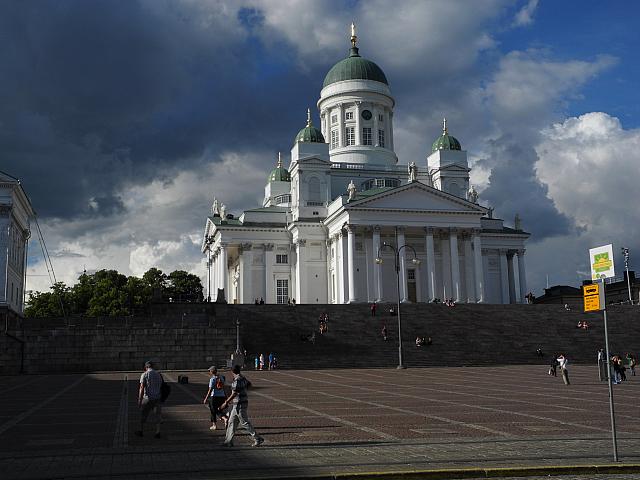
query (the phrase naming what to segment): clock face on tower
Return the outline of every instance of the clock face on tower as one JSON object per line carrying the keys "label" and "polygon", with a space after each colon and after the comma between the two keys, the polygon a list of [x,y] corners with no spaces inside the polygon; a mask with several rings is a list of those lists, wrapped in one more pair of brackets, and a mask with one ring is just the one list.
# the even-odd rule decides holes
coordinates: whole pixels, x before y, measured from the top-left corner
{"label": "clock face on tower", "polygon": [[368,120],[370,120],[372,117],[372,113],[368,110],[364,110],[361,115],[362,115],[363,119]]}

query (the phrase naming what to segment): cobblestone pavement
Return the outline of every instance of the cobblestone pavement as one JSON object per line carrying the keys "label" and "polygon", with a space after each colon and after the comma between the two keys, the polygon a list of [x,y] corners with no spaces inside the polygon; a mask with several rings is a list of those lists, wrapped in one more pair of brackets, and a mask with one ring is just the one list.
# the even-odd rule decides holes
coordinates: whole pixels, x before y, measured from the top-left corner
{"label": "cobblestone pavement", "polygon": [[[607,384],[597,381],[597,369],[590,366],[572,366],[570,386],[565,386],[560,378],[548,377],[546,366],[510,366],[506,367],[292,371],[246,372],[251,382],[249,414],[257,431],[267,440],[261,448],[250,448],[250,438],[240,433],[233,449],[222,449],[223,430],[209,431],[209,410],[201,403],[206,392],[207,372],[162,372],[167,380],[175,382],[178,375],[189,375],[189,384],[172,383],[173,391],[164,408],[163,438],[153,439],[151,428],[142,439],[133,435],[139,418],[136,403],[139,372],[98,373],[94,374],[0,377],[0,479],[71,478],[259,478],[316,476],[370,472],[409,472],[444,469],[613,464]],[[638,464],[638,469],[616,476],[609,474],[596,476],[614,479],[640,478],[640,429],[637,402],[640,380],[632,377],[614,389],[620,465]],[[589,476],[564,476],[565,480],[593,478]],[[440,478],[458,478],[443,473]]]}

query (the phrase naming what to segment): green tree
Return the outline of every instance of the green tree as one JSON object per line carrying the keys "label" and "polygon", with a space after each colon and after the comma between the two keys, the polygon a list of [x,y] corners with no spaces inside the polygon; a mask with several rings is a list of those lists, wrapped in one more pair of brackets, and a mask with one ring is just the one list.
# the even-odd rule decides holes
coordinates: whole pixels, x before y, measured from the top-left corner
{"label": "green tree", "polygon": [[71,313],[71,307],[73,302],[71,289],[62,282],[57,282],[50,288],[51,292],[36,292],[30,293],[25,310],[25,316],[30,318],[41,317],[60,317]]}
{"label": "green tree", "polygon": [[127,281],[127,277],[114,270],[100,270],[93,275],[93,294],[89,302],[86,312],[86,316],[114,316],[127,315],[129,311],[127,304],[127,293],[126,289]]}
{"label": "green tree", "polygon": [[187,272],[182,270],[177,270],[170,273],[168,277],[168,286],[167,288],[169,296],[177,300],[202,301],[203,297],[202,291],[203,289],[200,278],[196,275]]}
{"label": "green tree", "polygon": [[157,298],[159,301],[166,292],[167,284],[167,276],[159,269],[153,267],[143,274],[142,280],[145,288],[144,296],[150,301]]}

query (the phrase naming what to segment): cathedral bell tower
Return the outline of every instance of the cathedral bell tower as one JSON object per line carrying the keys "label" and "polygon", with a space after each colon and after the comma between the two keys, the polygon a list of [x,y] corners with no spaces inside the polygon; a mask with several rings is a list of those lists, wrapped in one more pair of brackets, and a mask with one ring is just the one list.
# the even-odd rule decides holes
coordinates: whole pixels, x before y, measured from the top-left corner
{"label": "cathedral bell tower", "polygon": [[333,66],[326,75],[317,105],[320,112],[322,133],[329,145],[330,158],[332,162],[358,164],[395,165],[398,160],[394,150],[393,127],[393,110],[395,103],[385,74],[377,64],[360,56],[354,24],[351,24],[351,46],[349,56]]}

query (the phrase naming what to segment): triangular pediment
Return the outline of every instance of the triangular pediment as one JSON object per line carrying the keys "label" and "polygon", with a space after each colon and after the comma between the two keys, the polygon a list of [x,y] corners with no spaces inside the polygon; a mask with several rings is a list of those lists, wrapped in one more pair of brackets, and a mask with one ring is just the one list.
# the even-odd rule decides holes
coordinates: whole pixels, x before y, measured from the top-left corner
{"label": "triangular pediment", "polygon": [[299,164],[312,165],[318,165],[327,166],[331,165],[331,162],[327,160],[324,160],[315,156],[311,156],[309,157],[301,158],[295,161]]}
{"label": "triangular pediment", "polygon": [[427,211],[448,212],[464,212],[484,214],[486,209],[478,205],[442,191],[418,182],[415,182],[382,192],[367,198],[357,199],[346,205],[345,209],[373,209]]}

